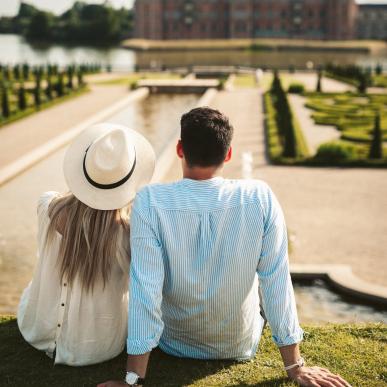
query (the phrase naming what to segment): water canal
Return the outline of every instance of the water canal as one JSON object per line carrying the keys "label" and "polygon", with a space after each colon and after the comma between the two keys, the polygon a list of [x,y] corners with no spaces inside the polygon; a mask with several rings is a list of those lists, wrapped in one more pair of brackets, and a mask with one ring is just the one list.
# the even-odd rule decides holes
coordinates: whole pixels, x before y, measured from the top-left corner
{"label": "water canal", "polygon": [[383,64],[387,69],[387,53],[385,48],[374,50],[370,53],[364,52],[332,51],[308,51],[304,50],[288,51],[267,51],[237,50],[233,51],[209,50],[159,51],[155,52],[147,51],[142,52],[125,49],[121,47],[68,46],[56,44],[29,43],[22,36],[11,34],[0,34],[0,62],[12,64],[26,62],[33,64],[57,63],[62,66],[74,63],[99,63],[105,66],[110,65],[114,71],[132,71],[136,65],[144,68],[165,66],[214,65],[232,65],[262,67],[281,67],[286,68],[290,65],[304,68],[307,62],[313,62],[315,66],[328,63],[345,64],[354,64],[374,67],[378,64]]}

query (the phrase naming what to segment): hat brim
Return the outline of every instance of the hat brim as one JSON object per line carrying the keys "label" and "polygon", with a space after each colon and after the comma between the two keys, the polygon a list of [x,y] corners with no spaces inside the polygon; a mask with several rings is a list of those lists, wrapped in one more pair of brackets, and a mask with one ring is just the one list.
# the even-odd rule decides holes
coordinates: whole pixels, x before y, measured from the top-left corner
{"label": "hat brim", "polygon": [[[67,150],[64,159],[64,176],[67,184],[71,192],[82,202],[93,209],[104,210],[111,210],[123,208],[129,204],[134,198],[137,192],[145,185],[151,181],[155,167],[155,154],[153,149],[149,142],[139,133],[124,126],[112,123],[102,123],[93,126],[82,132],[72,143]],[[128,181],[122,185],[113,189],[100,189],[95,187],[88,182],[83,172],[83,164],[85,153],[88,148],[95,139],[111,131],[119,128],[124,129],[130,142],[135,146],[137,158],[135,170]]]}

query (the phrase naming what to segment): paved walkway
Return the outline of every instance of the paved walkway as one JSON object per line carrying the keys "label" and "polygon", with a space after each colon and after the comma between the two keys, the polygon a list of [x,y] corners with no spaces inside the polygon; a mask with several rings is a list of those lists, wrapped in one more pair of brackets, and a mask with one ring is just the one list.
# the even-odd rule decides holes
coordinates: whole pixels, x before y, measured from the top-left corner
{"label": "paved walkway", "polygon": [[78,124],[103,109],[115,103],[128,94],[128,88],[125,86],[102,86],[92,85],[90,92],[43,110],[30,116],[0,128],[0,168],[4,167],[34,149],[67,130],[69,128]]}
{"label": "paved walkway", "polygon": [[233,162],[226,167],[227,173],[234,173],[236,178],[252,178],[253,171],[267,164],[265,155],[264,132],[262,128],[263,110],[262,92],[255,89],[236,89],[232,91],[219,92],[211,106],[226,113],[234,127],[233,154]]}
{"label": "paved walkway", "polygon": [[[316,72],[308,73],[310,72],[298,72],[294,73],[281,73],[286,90],[290,83],[302,83],[307,91],[316,91],[318,77]],[[355,87],[339,81],[325,77],[323,77],[321,82],[322,88],[322,92],[335,92],[339,93],[349,91],[354,91],[357,89]]]}
{"label": "paved walkway", "polygon": [[319,146],[323,143],[335,140],[340,139],[341,135],[340,131],[336,127],[328,125],[317,125],[312,117],[313,111],[305,106],[307,100],[304,96],[293,94],[288,94],[289,101],[293,112],[299,123],[307,143],[310,154],[312,156],[316,154]]}

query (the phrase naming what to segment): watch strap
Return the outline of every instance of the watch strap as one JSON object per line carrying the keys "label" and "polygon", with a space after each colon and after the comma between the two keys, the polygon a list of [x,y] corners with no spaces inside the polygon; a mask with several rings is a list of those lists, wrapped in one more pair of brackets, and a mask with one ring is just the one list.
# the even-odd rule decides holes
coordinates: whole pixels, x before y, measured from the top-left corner
{"label": "watch strap", "polygon": [[137,382],[136,382],[135,386],[144,386],[145,384],[145,378],[138,378]]}
{"label": "watch strap", "polygon": [[286,372],[287,371],[297,367],[300,368],[304,366],[305,364],[305,360],[301,357],[302,358],[298,359],[296,363],[285,367]]}

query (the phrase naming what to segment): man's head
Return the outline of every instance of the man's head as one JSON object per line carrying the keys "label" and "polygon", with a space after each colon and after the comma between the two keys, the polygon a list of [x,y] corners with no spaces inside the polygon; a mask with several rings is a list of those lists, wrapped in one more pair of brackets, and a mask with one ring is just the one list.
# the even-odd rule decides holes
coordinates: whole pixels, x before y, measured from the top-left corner
{"label": "man's head", "polygon": [[185,161],[188,167],[216,167],[220,166],[231,157],[230,147],[233,134],[233,129],[227,117],[218,111],[207,107],[196,108],[183,115],[181,119],[181,150],[184,155]]}

